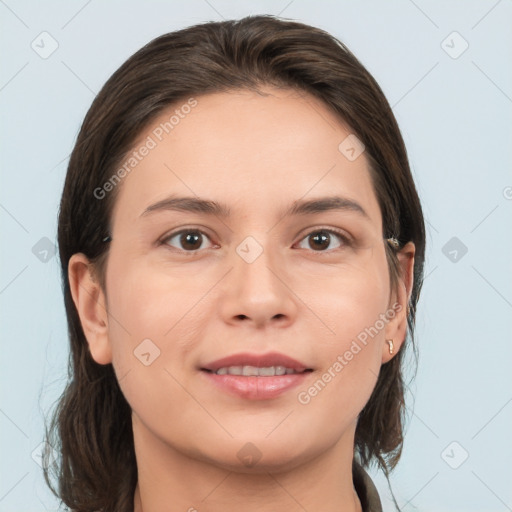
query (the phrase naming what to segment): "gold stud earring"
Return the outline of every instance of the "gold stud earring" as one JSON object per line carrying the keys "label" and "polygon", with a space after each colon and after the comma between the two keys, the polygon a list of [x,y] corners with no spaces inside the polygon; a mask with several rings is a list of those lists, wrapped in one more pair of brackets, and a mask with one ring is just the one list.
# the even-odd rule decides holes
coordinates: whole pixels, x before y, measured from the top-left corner
{"label": "gold stud earring", "polygon": [[392,238],[387,238],[386,240],[394,249],[398,249],[400,245],[399,241],[394,237],[390,237]]}
{"label": "gold stud earring", "polygon": [[393,353],[393,347],[394,349],[393,341],[391,338],[390,340],[386,340],[389,345],[389,352],[391,356]]}

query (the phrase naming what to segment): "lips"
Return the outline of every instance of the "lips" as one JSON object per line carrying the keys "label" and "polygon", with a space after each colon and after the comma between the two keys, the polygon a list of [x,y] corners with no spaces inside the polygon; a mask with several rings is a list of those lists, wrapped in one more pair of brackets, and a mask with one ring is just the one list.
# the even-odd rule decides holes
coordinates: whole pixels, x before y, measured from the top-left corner
{"label": "lips", "polygon": [[[274,352],[270,353],[257,355],[246,353],[235,354],[212,362],[205,365],[200,369],[213,373],[217,373],[220,370],[234,368],[255,368],[259,369],[272,368],[283,368],[287,370],[293,371],[293,373],[301,373],[308,370],[313,370],[302,363],[290,357],[279,353]],[[237,371],[231,374],[243,375],[243,373]],[[251,375],[252,373],[246,374]]]}
{"label": "lips", "polygon": [[302,383],[313,370],[301,362],[282,354],[276,353],[270,353],[261,355],[247,354],[237,354],[214,361],[201,367],[201,374],[205,376],[208,382],[223,391],[241,398],[251,400],[267,400],[277,397]]}
{"label": "lips", "polygon": [[284,366],[258,367],[246,365],[244,366],[232,366],[219,368],[215,373],[218,375],[225,375],[252,376],[267,377],[276,375],[281,376],[287,374],[303,373],[302,372],[298,372],[292,368],[288,368]]}

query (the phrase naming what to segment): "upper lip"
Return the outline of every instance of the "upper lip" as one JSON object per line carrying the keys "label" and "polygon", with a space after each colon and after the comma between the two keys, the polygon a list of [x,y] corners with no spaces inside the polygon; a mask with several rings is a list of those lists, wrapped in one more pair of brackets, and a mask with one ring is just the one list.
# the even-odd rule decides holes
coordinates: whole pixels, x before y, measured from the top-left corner
{"label": "upper lip", "polygon": [[238,353],[214,361],[202,366],[201,369],[215,372],[221,368],[235,366],[271,367],[281,366],[295,370],[297,373],[309,369],[306,365],[286,355],[275,352],[270,353],[262,354]]}

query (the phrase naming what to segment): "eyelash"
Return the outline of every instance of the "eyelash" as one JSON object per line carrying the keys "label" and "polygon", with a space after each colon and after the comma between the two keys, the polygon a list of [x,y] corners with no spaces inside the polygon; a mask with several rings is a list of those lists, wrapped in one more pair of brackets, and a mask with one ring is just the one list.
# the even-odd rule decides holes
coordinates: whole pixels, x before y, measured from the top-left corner
{"label": "eyelash", "polygon": [[[311,249],[310,252],[317,254],[329,254],[336,250],[336,249],[341,250],[345,247],[351,247],[353,244],[351,238],[341,231],[331,228],[318,227],[309,232],[298,241],[300,242],[315,234],[322,233],[333,234],[341,239],[342,245],[341,247],[329,250],[322,250],[316,251]],[[198,233],[210,239],[209,235],[200,229],[192,228],[186,228],[172,233],[162,238],[159,242],[159,244],[170,248],[178,252],[194,255],[198,253],[201,249],[190,250],[190,251],[175,248],[168,243],[172,238],[185,233]]]}

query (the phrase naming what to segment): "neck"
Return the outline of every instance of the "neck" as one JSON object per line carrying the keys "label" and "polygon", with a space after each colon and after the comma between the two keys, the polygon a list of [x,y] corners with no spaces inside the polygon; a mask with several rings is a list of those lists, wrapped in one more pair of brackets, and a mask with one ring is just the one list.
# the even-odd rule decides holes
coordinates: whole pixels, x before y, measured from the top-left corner
{"label": "neck", "polygon": [[234,470],[229,470],[178,451],[158,439],[139,424],[134,426],[134,436],[138,473],[138,482],[134,497],[134,512],[167,512],[171,510],[194,512],[222,512],[241,509],[245,512],[267,512],[281,510],[302,512],[306,510],[321,510],[327,512],[361,512],[361,506],[352,482],[353,432],[324,453],[311,460],[303,462],[290,469],[270,467]]}

